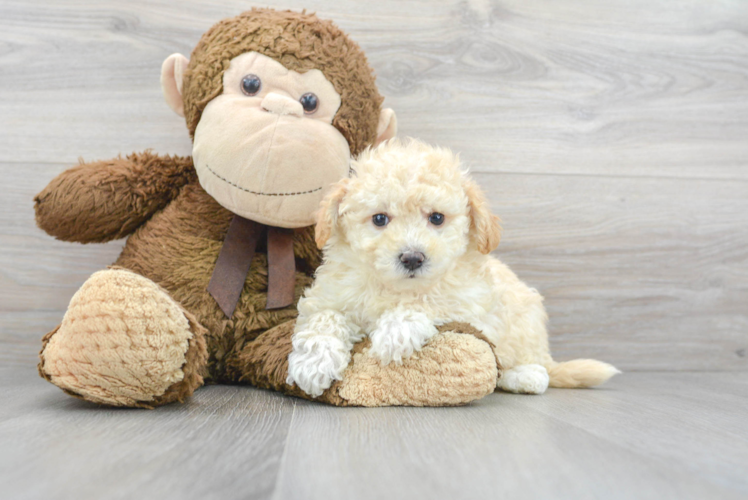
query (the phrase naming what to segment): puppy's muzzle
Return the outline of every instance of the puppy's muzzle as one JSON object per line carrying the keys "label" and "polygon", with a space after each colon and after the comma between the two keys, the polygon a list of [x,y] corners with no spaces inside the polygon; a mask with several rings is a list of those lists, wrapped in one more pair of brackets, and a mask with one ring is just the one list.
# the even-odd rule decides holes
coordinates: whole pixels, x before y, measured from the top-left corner
{"label": "puppy's muzzle", "polygon": [[422,266],[425,259],[425,255],[420,252],[409,252],[404,253],[400,255],[400,261],[403,266],[410,271],[414,271]]}

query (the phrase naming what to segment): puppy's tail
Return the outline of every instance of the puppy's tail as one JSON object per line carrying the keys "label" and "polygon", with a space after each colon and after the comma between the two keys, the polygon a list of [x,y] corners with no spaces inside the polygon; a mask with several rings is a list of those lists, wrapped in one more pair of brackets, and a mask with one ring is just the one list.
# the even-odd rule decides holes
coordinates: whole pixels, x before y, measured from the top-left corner
{"label": "puppy's tail", "polygon": [[596,386],[602,384],[608,380],[613,376],[621,373],[618,369],[607,363],[590,359],[578,359],[565,362],[557,362],[553,361],[545,366],[549,374],[550,382],[550,387],[565,388],[580,388]]}

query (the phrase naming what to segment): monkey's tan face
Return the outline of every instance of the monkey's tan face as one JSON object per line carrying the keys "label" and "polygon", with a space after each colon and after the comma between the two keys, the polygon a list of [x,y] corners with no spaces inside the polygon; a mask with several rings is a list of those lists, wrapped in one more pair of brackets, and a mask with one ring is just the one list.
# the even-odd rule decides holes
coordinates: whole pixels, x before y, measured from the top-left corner
{"label": "monkey's tan face", "polygon": [[320,71],[315,69],[302,74],[289,70],[273,59],[255,52],[249,52],[234,58],[223,77],[223,93],[210,101],[203,112],[194,134],[193,158],[200,182],[204,189],[223,206],[236,214],[265,224],[290,228],[309,226],[314,223],[314,214],[328,186],[348,175],[350,158],[348,142],[331,123],[341,103],[340,96]]}

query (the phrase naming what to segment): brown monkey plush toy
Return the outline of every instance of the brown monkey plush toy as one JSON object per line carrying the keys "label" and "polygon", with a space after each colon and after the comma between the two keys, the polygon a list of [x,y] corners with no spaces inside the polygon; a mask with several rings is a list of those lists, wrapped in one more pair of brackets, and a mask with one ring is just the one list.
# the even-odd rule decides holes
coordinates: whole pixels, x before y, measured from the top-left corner
{"label": "brown monkey plush toy", "polygon": [[[175,53],[162,66],[162,85],[167,104],[185,118],[193,143],[193,157],[160,156],[147,152],[77,166],[60,174],[35,199],[37,225],[58,239],[86,243],[129,237],[115,265],[91,276],[72,299],[61,324],[44,337],[39,366],[40,375],[73,396],[100,404],[149,408],[187,398],[204,383],[245,383],[303,397],[309,396],[285,382],[297,301],[322,259],[314,241],[314,214],[327,186],[348,175],[351,156],[396,134],[395,114],[382,107],[372,71],[359,47],[334,25],[309,14],[256,9],[218,23],[203,35],[189,60]],[[492,350],[479,331],[457,324],[447,326],[420,352],[398,365],[381,366],[362,342],[343,377],[317,399],[334,405],[458,405],[493,392],[499,371]]]}

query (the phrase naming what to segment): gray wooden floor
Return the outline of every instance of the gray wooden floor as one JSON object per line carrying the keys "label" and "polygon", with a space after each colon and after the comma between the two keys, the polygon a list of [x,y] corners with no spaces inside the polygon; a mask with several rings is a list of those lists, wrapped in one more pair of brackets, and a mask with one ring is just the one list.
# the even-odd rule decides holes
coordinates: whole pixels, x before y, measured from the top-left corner
{"label": "gray wooden floor", "polygon": [[748,489],[748,2],[741,0],[554,0],[377,0],[284,0],[275,7],[313,10],[349,31],[367,52],[387,104],[397,111],[402,133],[458,150],[488,194],[506,229],[497,255],[546,296],[554,355],[559,359],[593,356],[616,364],[626,373],[598,391],[552,391],[538,398],[497,393],[465,409],[334,409],[240,386],[201,389],[189,404],[146,411],[100,409],[71,399],[36,377],[34,365],[40,337],[59,322],[72,294],[90,274],[113,262],[123,243],[79,246],[55,241],[34,227],[31,198],[54,176],[83,158],[91,161],[149,148],[161,153],[190,154],[185,125],[163,102],[158,84],[161,61],[175,51],[188,55],[203,31],[222,18],[246,10],[253,3],[149,0],[0,0],[0,301],[0,498],[483,498],[747,498]]}
{"label": "gray wooden floor", "polygon": [[10,499],[63,498],[93,499],[112,498],[204,499],[257,498],[300,499],[456,499],[467,498],[526,499],[670,499],[716,499],[745,498],[748,493],[748,378],[742,373],[631,373],[597,390],[551,390],[543,396],[525,396],[496,393],[467,407],[426,409],[402,408],[365,409],[328,407],[252,388],[213,386],[199,390],[189,404],[150,411],[104,409],[69,397],[36,377],[31,368],[0,369],[0,389],[4,397],[0,412],[0,472],[2,479],[0,497]]}

